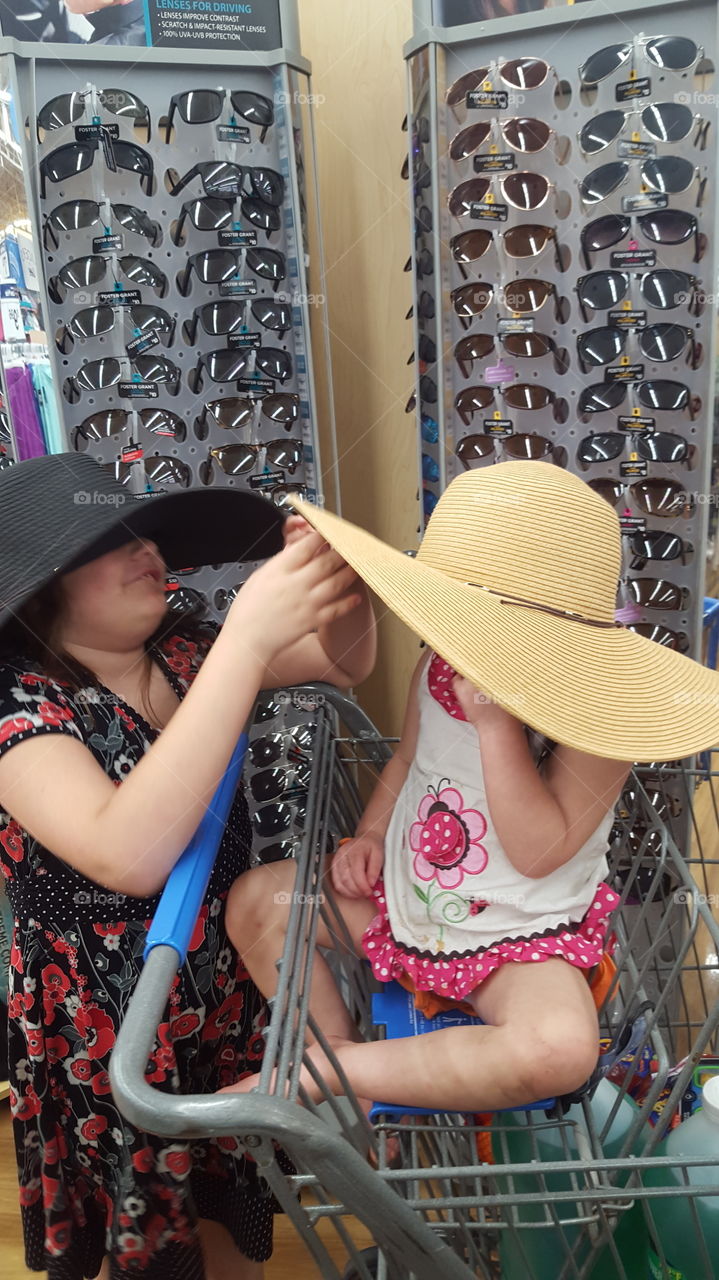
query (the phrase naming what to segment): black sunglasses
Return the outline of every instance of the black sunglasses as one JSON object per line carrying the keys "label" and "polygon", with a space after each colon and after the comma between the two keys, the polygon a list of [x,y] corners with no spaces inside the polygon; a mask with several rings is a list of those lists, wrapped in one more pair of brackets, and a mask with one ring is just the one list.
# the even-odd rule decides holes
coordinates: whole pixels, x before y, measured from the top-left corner
{"label": "black sunglasses", "polygon": [[[100,144],[98,140],[92,139],[88,141],[68,143],[52,152],[41,160],[39,165],[41,198],[46,199],[47,181],[57,184],[71,179],[92,166]],[[154,167],[151,155],[137,144],[121,140],[114,140],[103,149],[108,167],[130,171],[138,175],[142,189],[149,195],[152,189],[154,174]]]}
{"label": "black sunglasses", "polygon": [[199,355],[197,364],[191,376],[192,388],[195,392],[202,388],[202,369],[206,368],[211,379],[218,383],[235,382],[246,377],[248,365],[254,355],[255,372],[283,382],[292,376],[293,366],[289,353],[279,348],[270,348],[260,347],[247,350],[220,349]]}
{"label": "black sunglasses", "polygon": [[71,350],[75,339],[86,340],[103,336],[112,331],[116,324],[127,320],[133,331],[133,339],[149,338],[154,346],[154,336],[167,347],[173,346],[176,320],[165,311],[157,307],[139,304],[129,307],[115,308],[105,304],[82,309],[75,314],[59,332],[56,342],[59,350],[64,354]]}
{"label": "black sunglasses", "polygon": [[585,437],[579,444],[577,454],[577,462],[583,470],[592,465],[612,461],[621,456],[629,442],[642,459],[656,463],[669,464],[691,464],[695,450],[684,438],[674,433],[666,432],[636,433],[626,432],[599,432]]}
{"label": "black sunglasses", "polygon": [[[44,242],[47,249],[58,249],[60,244],[59,236],[64,233],[70,233],[102,223],[101,207],[97,201],[85,199],[64,202],[47,216],[44,226]],[[119,203],[112,203],[111,208],[113,218],[123,230],[145,237],[153,246],[158,243],[161,236],[161,227],[149,218],[146,212],[130,205]],[[107,228],[108,232],[113,228]]]}
{"label": "black sunglasses", "polygon": [[619,70],[639,53],[656,67],[677,72],[689,70],[702,56],[702,50],[694,41],[684,36],[661,35],[653,38],[614,44],[604,47],[589,57],[579,68],[579,78],[583,87],[593,87]]}
{"label": "black sunglasses", "polygon": [[582,250],[587,269],[591,270],[590,254],[603,251],[619,243],[629,235],[634,217],[638,229],[645,238],[653,243],[665,245],[684,244],[693,237],[695,248],[693,261],[698,263],[703,255],[704,249],[700,236],[696,217],[684,210],[664,209],[637,215],[608,214],[583,227],[580,235]]}
{"label": "black sunglasses", "polygon": [[[76,124],[86,113],[91,97],[90,91],[74,91],[54,97],[40,109],[37,118],[38,141],[42,141],[41,131],[50,131]],[[131,122],[135,126],[143,126],[147,131],[146,141],[150,141],[150,113],[146,104],[133,94],[125,90],[114,88],[98,91],[97,100],[103,110]]]}
{"label": "black sunglasses", "polygon": [[[650,307],[661,310],[672,310],[685,305],[695,314],[699,314],[699,305],[697,295],[700,283],[697,277],[681,270],[660,268],[643,273],[636,277],[640,292],[644,300]],[[585,323],[589,320],[588,311],[608,310],[619,305],[629,292],[633,277],[626,272],[611,269],[597,271],[578,279],[576,289]]]}
{"label": "black sunglasses", "polygon": [[132,363],[142,382],[159,383],[167,383],[170,395],[177,395],[179,391],[181,373],[178,367],[164,357],[151,355],[138,355],[132,361],[128,358],[124,361],[114,357],[107,357],[85,363],[76,374],[67,378],[63,388],[63,394],[70,403],[76,403],[82,391],[95,391],[105,389],[124,381],[130,383],[133,379],[126,376],[123,365]]}
{"label": "black sunglasses", "polygon": [[[691,396],[689,387],[673,380],[661,379],[653,379],[636,384],[632,389],[635,396],[641,406],[652,411],[688,412],[693,421],[701,406],[700,398]],[[606,382],[589,385],[580,394],[578,409],[580,415],[591,415],[597,413],[612,412],[625,402],[629,389],[627,384],[619,382]]]}
{"label": "black sunglasses", "polygon": [[628,536],[633,558],[629,567],[634,571],[640,571],[644,569],[648,561],[668,562],[679,558],[684,566],[693,554],[693,547],[678,535],[660,530],[644,530],[634,532]]}
{"label": "black sunglasses", "polygon": [[286,275],[286,260],[283,254],[276,250],[268,248],[249,247],[245,250],[239,249],[223,248],[211,249],[199,252],[189,257],[185,268],[178,277],[178,288],[183,296],[187,296],[191,272],[194,271],[202,284],[221,284],[229,281],[236,277],[243,263],[250,270],[261,278],[270,280],[276,290]]}
{"label": "black sunglasses", "polygon": [[[197,163],[171,187],[171,195],[177,195],[196,178],[200,178],[206,195],[235,198],[243,194],[255,195],[269,205],[278,206],[282,204],[285,192],[285,181],[282,175],[274,169],[263,167],[242,166],[226,161],[208,161]],[[249,183],[250,191],[245,193],[244,186],[246,179]]]}
{"label": "black sunglasses", "polygon": [[[165,484],[175,484],[185,488],[190,487],[192,480],[192,473],[188,464],[179,459],[160,455],[154,455],[141,459],[147,481],[154,487],[159,487]],[[180,607],[181,602],[186,604],[199,594],[192,589],[184,586],[177,588],[178,595],[171,599],[172,589],[166,592],[166,602],[174,607]],[[129,485],[133,469],[138,463],[118,460],[114,465],[116,479],[123,485]],[[204,597],[199,598],[204,604]],[[178,594],[183,593],[184,598]]]}
{"label": "black sunglasses", "polygon": [[588,156],[604,150],[620,137],[630,120],[639,115],[638,126],[653,139],[661,142],[675,143],[688,137],[695,123],[699,125],[694,145],[701,143],[701,150],[705,149],[709,122],[697,117],[685,103],[667,101],[648,105],[640,111],[616,109],[607,110],[592,118],[583,126],[578,136],[581,150]]}
{"label": "black sunglasses", "polygon": [[306,726],[298,726],[284,733],[268,734],[251,742],[248,749],[251,763],[254,767],[265,768],[282,760],[299,763],[309,760],[316,733],[316,725]]}
{"label": "black sunglasses", "polygon": [[[53,301],[60,303],[64,299],[58,290],[85,290],[102,281],[113,266],[112,259],[99,255],[89,255],[73,260],[61,268],[57,275],[49,281],[48,291]],[[168,279],[153,261],[132,255],[123,255],[116,260],[122,274],[135,285],[153,288],[160,297],[164,297],[168,289]]]}
{"label": "black sunglasses", "polygon": [[[115,408],[94,413],[86,418],[73,430],[73,448],[77,451],[82,451],[89,443],[98,442],[119,435],[133,423],[133,413],[127,410]],[[170,438],[179,443],[183,442],[186,436],[186,425],[178,415],[166,409],[146,407],[137,411],[137,416],[142,426],[152,434]]]}
{"label": "black sunglasses", "polygon": [[[186,124],[205,124],[214,122],[222,116],[227,90],[205,89],[187,91],[173,96],[170,103],[166,124],[165,141],[169,142],[175,111]],[[261,130],[259,141],[263,142],[268,130],[274,122],[274,106],[270,99],[256,92],[236,90],[229,93],[232,111],[250,124],[259,126]]]}
{"label": "black sunglasses", "polygon": [[[694,331],[688,327],[666,322],[647,326],[633,335],[642,355],[655,364],[677,361],[688,345],[689,349],[687,362],[693,370],[697,369],[703,348],[696,341]],[[630,334],[628,329],[610,326],[603,326],[578,335],[577,348],[579,362],[583,372],[588,373],[594,367],[608,365],[624,353]]]}

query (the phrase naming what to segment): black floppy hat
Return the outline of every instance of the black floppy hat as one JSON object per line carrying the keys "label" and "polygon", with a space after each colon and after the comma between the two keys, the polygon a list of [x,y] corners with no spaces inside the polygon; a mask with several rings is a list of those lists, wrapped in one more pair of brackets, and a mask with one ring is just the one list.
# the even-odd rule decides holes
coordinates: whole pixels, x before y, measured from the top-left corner
{"label": "black floppy hat", "polygon": [[268,500],[250,492],[230,489],[192,490],[135,496],[114,479],[108,470],[86,455],[67,453],[34,458],[0,471],[0,627],[56,575],[75,569],[135,538],[153,539],[170,569],[266,559],[282,549],[283,514]]}

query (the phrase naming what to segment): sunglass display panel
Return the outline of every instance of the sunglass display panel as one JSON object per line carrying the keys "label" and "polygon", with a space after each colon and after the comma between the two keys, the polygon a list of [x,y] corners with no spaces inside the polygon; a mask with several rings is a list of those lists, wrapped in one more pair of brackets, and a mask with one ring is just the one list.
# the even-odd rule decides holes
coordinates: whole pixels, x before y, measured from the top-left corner
{"label": "sunglass display panel", "polygon": [[[675,11],[647,0],[636,37],[619,16],[577,8],[440,31],[422,26],[422,4],[415,13],[417,36],[405,49],[410,71],[409,156],[415,253],[415,392],[408,406],[417,410],[424,523],[446,484],[465,469],[521,456],[568,467],[614,504],[621,520],[626,554],[618,605],[632,607],[626,621],[654,639],[700,653],[704,556],[679,551],[706,545],[714,392],[715,165],[717,77],[703,50],[716,49],[716,6],[707,0],[685,3],[678,25]],[[413,93],[421,64],[428,94]],[[635,575],[660,586],[633,585]],[[426,361],[428,337],[437,363]]]}

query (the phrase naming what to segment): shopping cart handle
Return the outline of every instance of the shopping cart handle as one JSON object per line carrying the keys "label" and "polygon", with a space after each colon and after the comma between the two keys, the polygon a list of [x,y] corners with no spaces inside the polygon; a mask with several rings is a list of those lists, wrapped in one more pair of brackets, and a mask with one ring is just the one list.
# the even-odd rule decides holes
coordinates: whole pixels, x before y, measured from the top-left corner
{"label": "shopping cart handle", "polygon": [[148,932],[144,953],[144,960],[156,946],[171,946],[177,952],[180,964],[184,963],[187,950],[206,890],[239,780],[248,743],[248,735],[244,732],[238,741],[223,777],[194,835],[170,874]]}

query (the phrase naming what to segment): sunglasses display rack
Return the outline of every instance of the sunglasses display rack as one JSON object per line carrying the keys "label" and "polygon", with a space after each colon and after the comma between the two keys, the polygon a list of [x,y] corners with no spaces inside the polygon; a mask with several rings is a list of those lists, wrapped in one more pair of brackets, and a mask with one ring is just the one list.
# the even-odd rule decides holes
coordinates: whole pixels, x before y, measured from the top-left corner
{"label": "sunglasses display rack", "polygon": [[[433,24],[432,0],[414,5],[415,35],[407,46],[416,390],[407,408],[416,408],[424,524],[444,487],[465,469],[514,458],[533,458],[569,468],[612,502],[621,520],[625,553],[617,616],[641,634],[700,658],[708,514],[713,497],[717,98],[719,79],[710,55],[717,49],[717,5],[711,0],[646,0],[640,7],[617,0],[612,13],[595,1],[448,29]],[[682,803],[676,798],[661,816],[681,826]]]}
{"label": "sunglasses display rack", "polygon": [[[126,49],[90,47],[14,46],[9,40],[4,46],[14,57],[18,116],[27,122],[23,141],[27,172],[39,174],[34,212],[36,242],[42,246],[49,339],[69,447],[95,456],[136,493],[192,486],[247,488],[284,507],[289,491],[323,502],[315,375],[316,360],[329,361],[326,343],[313,352],[309,310],[324,298],[319,250],[310,261],[309,244],[322,245],[307,184],[316,184],[308,63],[285,47],[272,53],[144,48],[139,59]],[[199,603],[220,623],[255,562],[184,569],[167,580],[168,603],[182,610]],[[280,781],[263,778],[265,800],[254,805],[260,858],[289,856],[303,821],[299,781],[285,794]],[[313,710],[283,694],[262,704],[254,734],[299,732]],[[329,365],[318,381],[330,389],[326,408],[330,453],[335,449]],[[294,41],[297,28],[295,5],[282,2],[283,29]],[[325,470],[337,474],[330,457]]]}

